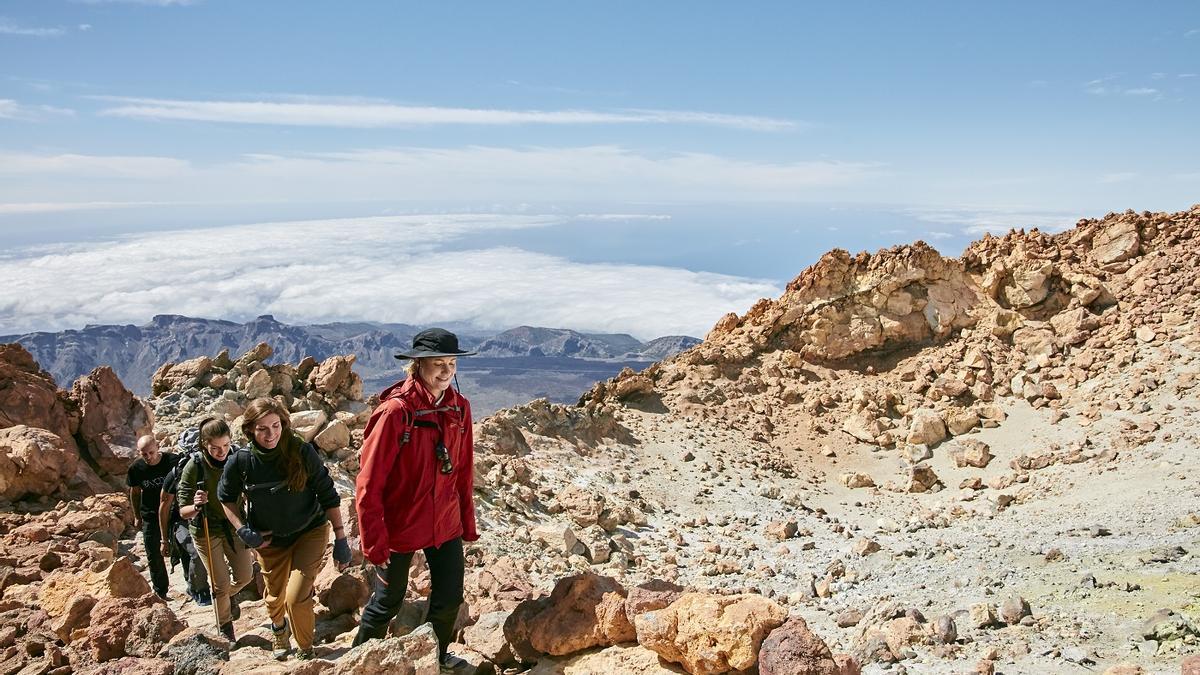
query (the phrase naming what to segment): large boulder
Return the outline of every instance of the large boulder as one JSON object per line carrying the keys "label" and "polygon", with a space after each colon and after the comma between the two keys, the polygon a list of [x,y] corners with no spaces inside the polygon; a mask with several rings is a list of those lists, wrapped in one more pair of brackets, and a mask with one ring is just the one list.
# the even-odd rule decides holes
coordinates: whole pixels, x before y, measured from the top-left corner
{"label": "large boulder", "polygon": [[1102,265],[1124,261],[1137,255],[1140,249],[1141,242],[1136,222],[1124,218],[1104,228],[1092,239],[1092,249],[1091,253],[1096,262]]}
{"label": "large boulder", "polygon": [[63,490],[78,468],[78,453],[73,449],[68,449],[63,439],[50,431],[21,425],[0,429],[0,500],[13,501],[30,496],[50,495]]}
{"label": "large boulder", "polygon": [[689,673],[706,675],[752,668],[757,661],[760,645],[769,633],[787,620],[787,612],[773,601],[758,595],[742,595],[722,596],[689,592],[667,607],[639,615],[636,619],[637,638],[640,644],[656,652],[665,660],[681,664]]}
{"label": "large boulder", "polygon": [[102,366],[73,383],[70,397],[80,412],[79,435],[86,445],[85,449],[105,473],[123,475],[137,455],[136,444],[139,437],[152,432],[153,416],[149,408],[126,388],[110,367]]}
{"label": "large boulder", "polygon": [[351,439],[351,433],[347,425],[340,420],[334,420],[325,427],[321,432],[317,434],[313,440],[314,444],[320,449],[328,453],[347,447],[350,443]]}
{"label": "large boulder", "polygon": [[290,422],[293,430],[306,442],[311,442],[325,426],[328,420],[328,415],[324,410],[316,409],[290,413]]}
{"label": "large boulder", "polygon": [[64,615],[73,597],[77,595],[85,595],[101,600],[112,598],[129,599],[141,598],[150,592],[150,587],[144,576],[135,568],[128,557],[122,556],[114,559],[112,564],[99,571],[86,570],[81,572],[65,568],[53,571],[44,581],[38,593],[39,604],[53,619]]}
{"label": "large boulder", "polygon": [[762,643],[759,655],[759,671],[761,675],[841,675],[842,671],[825,642],[811,631],[804,620],[794,616],[781,626],[772,631]]}
{"label": "large boulder", "polygon": [[203,377],[208,374],[212,367],[213,361],[209,356],[201,356],[196,358],[177,363],[165,363],[154,373],[151,379],[151,391],[154,396],[158,396],[172,390],[183,390],[198,384]]}
{"label": "large boulder", "polygon": [[331,675],[376,675],[384,673],[391,675],[437,675],[440,671],[437,638],[430,624],[424,624],[403,637],[393,637],[382,640],[370,640],[341,656],[332,669],[325,671]]}
{"label": "large boulder", "polygon": [[466,645],[482,655],[495,664],[503,666],[511,665],[516,662],[512,648],[504,634],[504,625],[511,612],[505,611],[496,611],[486,613],[480,616],[477,622],[463,630],[463,640]]}
{"label": "large boulder", "polygon": [[336,355],[328,358],[320,364],[309,374],[308,385],[316,391],[327,396],[339,394],[352,399],[361,399],[362,385],[361,379],[353,372],[352,366],[357,358],[353,355]]}
{"label": "large boulder", "polygon": [[927,410],[919,410],[914,413],[909,427],[909,431],[906,441],[912,445],[927,445],[932,446],[947,438],[947,431],[944,421],[938,413]]}
{"label": "large boulder", "polygon": [[125,650],[128,654],[147,658],[155,656],[169,641],[188,627],[165,603],[154,602],[135,615],[126,640]]}
{"label": "large boulder", "polygon": [[67,449],[76,450],[71,420],[65,400],[65,394],[61,396],[52,376],[43,370],[25,348],[18,343],[0,345],[0,428],[21,425],[48,430],[60,438]]}
{"label": "large boulder", "polygon": [[[109,597],[97,602],[92,611],[93,618],[88,628],[84,645],[90,652],[95,661],[101,663],[127,655],[144,656],[153,656],[169,639],[183,630],[184,626],[162,602],[150,592],[138,598],[123,598]],[[129,639],[133,640],[137,655],[127,651]],[[134,632],[134,624],[138,624],[138,632]]]}
{"label": "large boulder", "polygon": [[597,524],[605,507],[605,497],[597,491],[570,484],[557,495],[558,502],[573,521],[582,528]]}
{"label": "large boulder", "polygon": [[625,612],[626,590],[612,578],[589,573],[559,579],[543,610],[529,620],[529,644],[539,652],[552,655],[567,655],[590,647],[603,646],[634,641],[636,633]]}

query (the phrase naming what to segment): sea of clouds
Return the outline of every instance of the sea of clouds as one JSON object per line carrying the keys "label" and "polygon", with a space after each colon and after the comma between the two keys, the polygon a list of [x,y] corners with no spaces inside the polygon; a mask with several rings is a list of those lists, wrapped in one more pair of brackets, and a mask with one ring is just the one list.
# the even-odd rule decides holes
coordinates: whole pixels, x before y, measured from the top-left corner
{"label": "sea of clouds", "polygon": [[776,297],[782,290],[771,281],[652,265],[582,262],[508,246],[472,246],[472,235],[531,228],[596,226],[596,213],[584,217],[486,214],[388,216],[266,223],[132,234],[95,241],[25,247],[0,253],[0,334],[75,328],[98,323],[145,323],[152,315],[165,313],[242,320],[266,313],[288,323],[315,323],[346,320],[423,324],[464,320],[484,329],[502,329],[522,324],[629,333],[643,339],[672,334],[704,335],[719,317],[729,311],[743,312],[761,297]]}

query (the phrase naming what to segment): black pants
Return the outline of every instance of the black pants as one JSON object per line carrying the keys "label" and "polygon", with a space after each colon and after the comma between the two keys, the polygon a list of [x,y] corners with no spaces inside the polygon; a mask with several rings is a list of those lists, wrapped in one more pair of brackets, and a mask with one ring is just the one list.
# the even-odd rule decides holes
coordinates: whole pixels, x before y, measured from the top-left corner
{"label": "black pants", "polygon": [[166,597],[168,589],[168,575],[165,562],[161,550],[161,533],[156,513],[150,516],[143,515],[143,537],[147,561],[150,572],[152,585],[154,592],[161,597]]}
{"label": "black pants", "polygon": [[[439,641],[440,655],[444,656],[453,636],[453,631],[459,608],[463,601],[464,557],[461,537],[438,546],[424,549],[431,576],[431,589],[427,619],[432,625]],[[387,586],[376,578],[374,591],[363,611],[359,630],[353,644],[358,645],[372,638],[384,638],[390,622],[399,611],[407,589],[409,568],[413,553],[392,552],[387,567]]]}
{"label": "black pants", "polygon": [[186,523],[179,521],[169,526],[173,531],[173,547],[179,560],[183,567],[184,577],[187,581],[189,590],[194,594],[206,594],[210,593],[206,570],[200,560]]}

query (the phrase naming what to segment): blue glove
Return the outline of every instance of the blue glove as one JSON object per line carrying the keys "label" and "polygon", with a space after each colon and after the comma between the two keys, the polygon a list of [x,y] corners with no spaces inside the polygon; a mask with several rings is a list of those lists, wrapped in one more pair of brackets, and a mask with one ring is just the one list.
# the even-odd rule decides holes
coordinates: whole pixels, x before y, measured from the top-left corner
{"label": "blue glove", "polygon": [[336,538],[333,550],[333,559],[340,564],[348,564],[351,560],[351,551],[346,538]]}
{"label": "blue glove", "polygon": [[264,542],[264,537],[258,532],[245,524],[237,529],[237,533],[242,540],[249,548],[256,549],[262,546]]}

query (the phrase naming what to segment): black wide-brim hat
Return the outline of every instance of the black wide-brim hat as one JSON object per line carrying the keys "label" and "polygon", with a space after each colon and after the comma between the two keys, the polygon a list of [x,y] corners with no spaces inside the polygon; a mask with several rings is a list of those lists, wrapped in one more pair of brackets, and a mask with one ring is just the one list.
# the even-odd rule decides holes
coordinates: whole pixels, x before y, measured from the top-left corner
{"label": "black wide-brim hat", "polygon": [[456,335],[444,329],[438,328],[430,328],[419,333],[414,336],[411,350],[394,355],[396,359],[410,359],[476,355],[476,351],[460,350]]}

